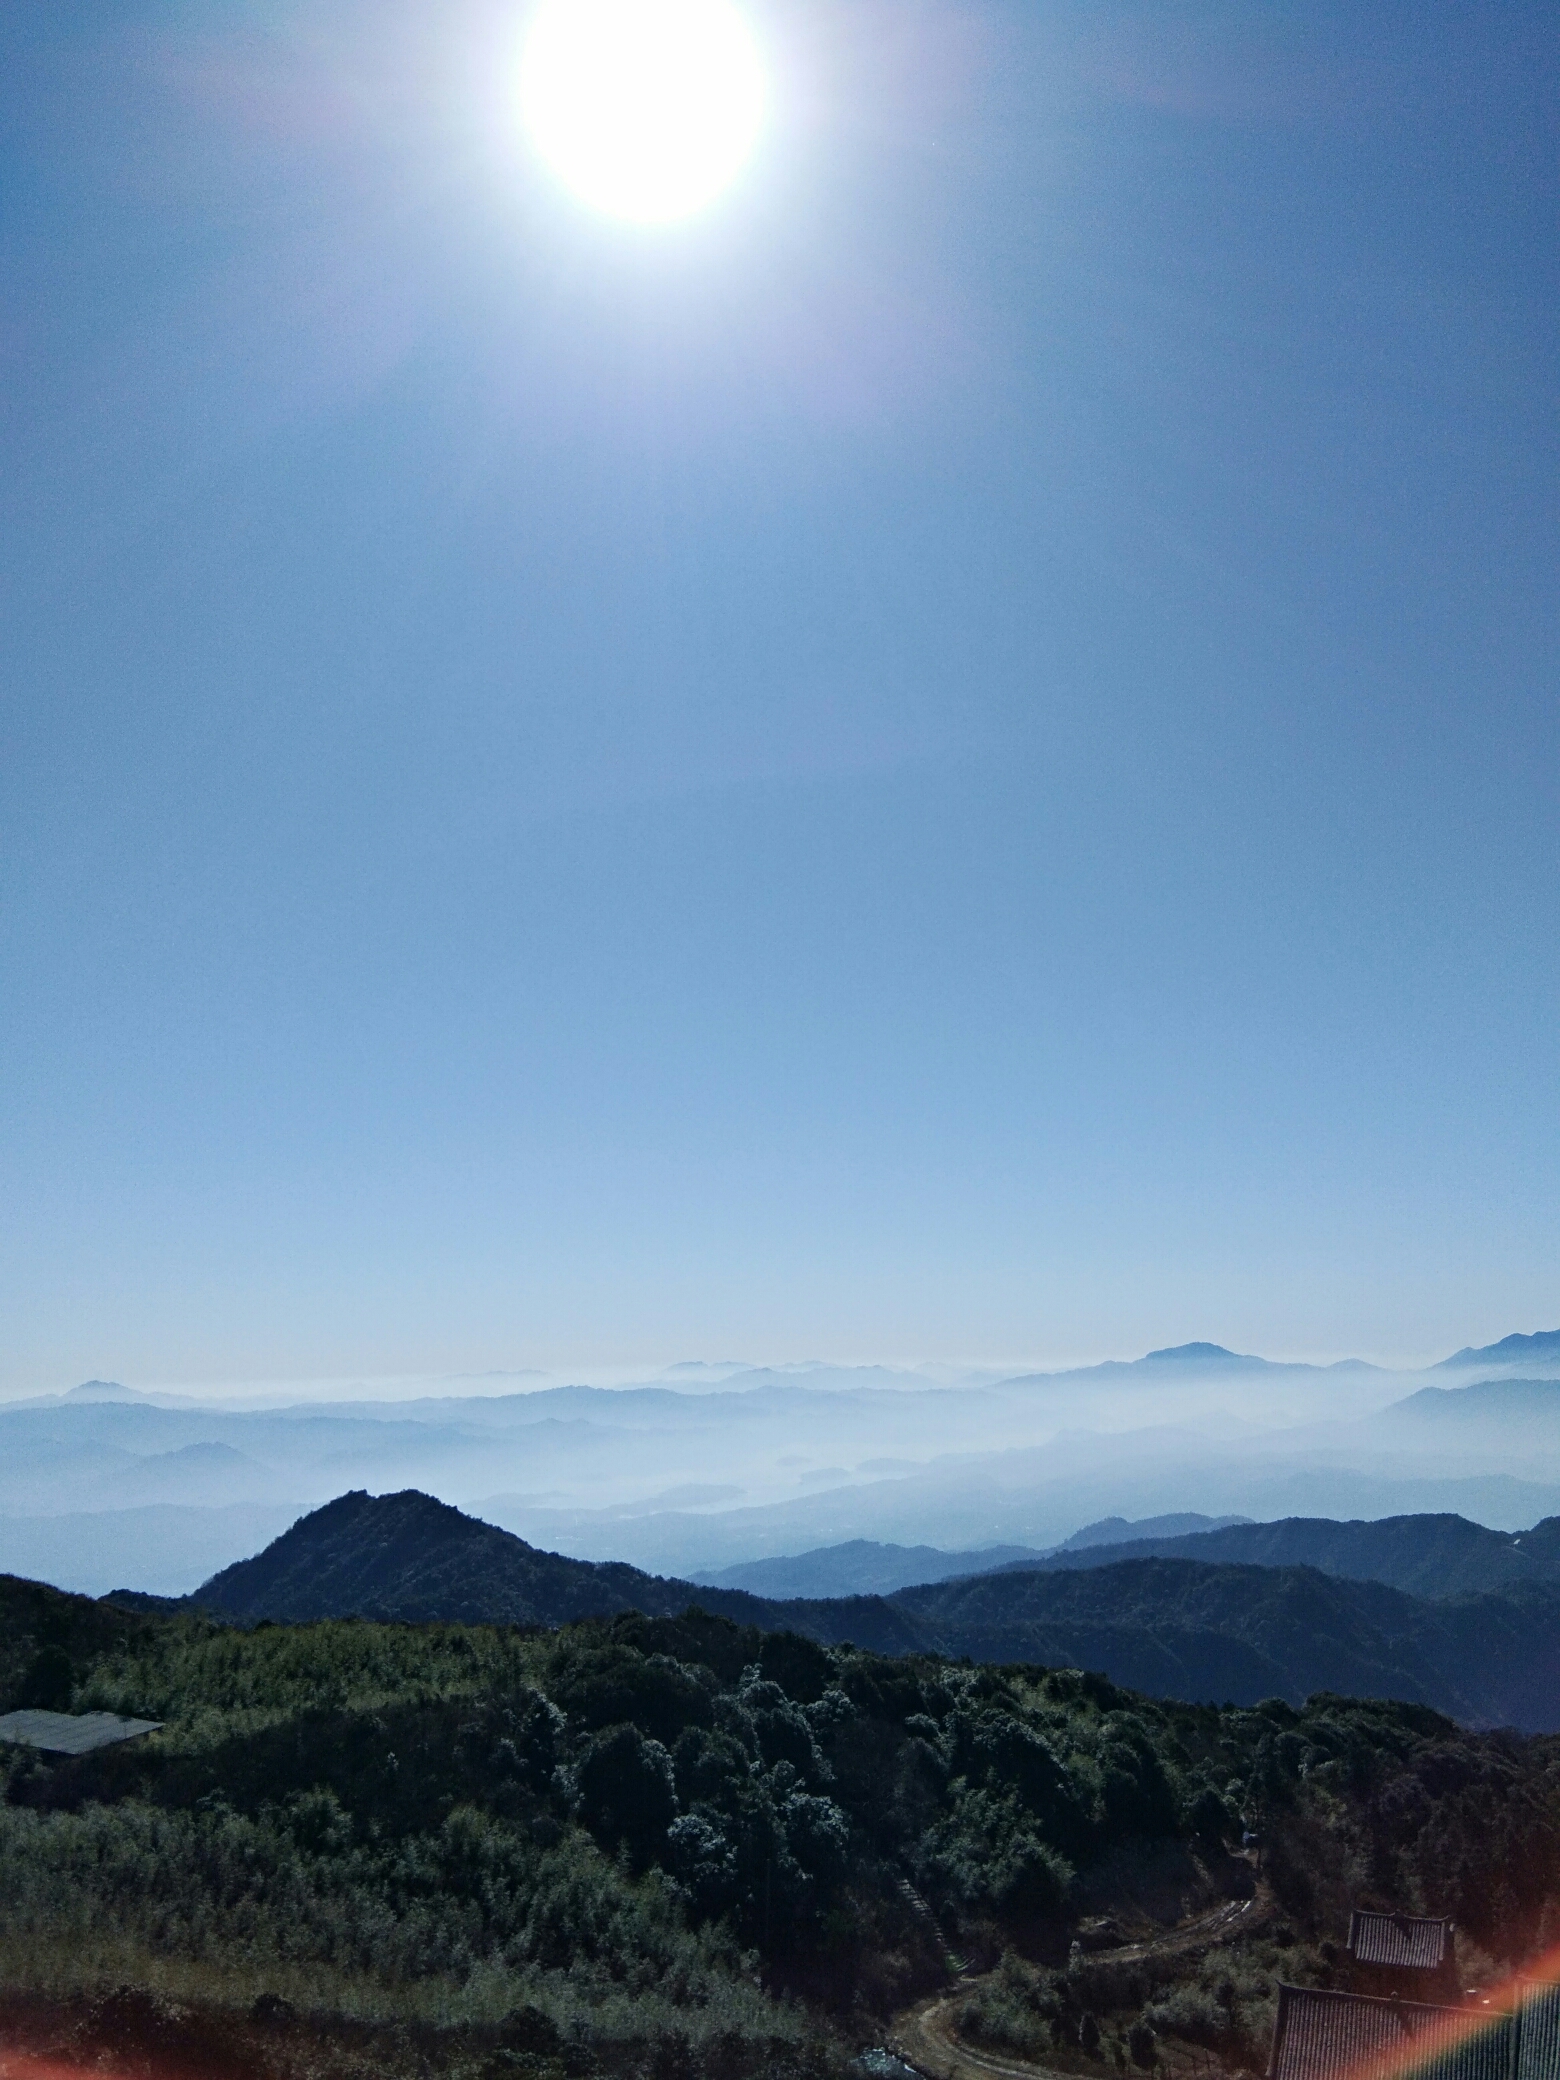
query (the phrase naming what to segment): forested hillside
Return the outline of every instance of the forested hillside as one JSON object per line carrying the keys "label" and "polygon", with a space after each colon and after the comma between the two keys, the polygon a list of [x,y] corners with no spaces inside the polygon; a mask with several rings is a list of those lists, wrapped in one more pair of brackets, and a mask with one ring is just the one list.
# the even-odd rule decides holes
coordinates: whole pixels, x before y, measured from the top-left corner
{"label": "forested hillside", "polygon": [[[1134,2029],[1219,2047],[1234,2065],[1259,2058],[1277,1976],[1329,1979],[1328,1941],[1356,1896],[1455,1914],[1473,1949],[1516,1960],[1548,1936],[1560,1905],[1560,1742],[1467,1734],[1423,1708],[1319,1698],[1243,1711],[1153,1703],[1092,1675],[878,1656],[701,1616],[592,1620],[560,1629],[336,1622],[239,1630],[193,1614],[147,1615],[10,1583],[2,1600],[4,1704],[49,1700],[166,1720],[164,1733],[68,1762],[4,1750],[0,1975],[8,2027],[55,2051],[134,2046],[150,2034],[210,2075],[448,2072],[485,2080],[600,2075],[826,2074],[959,1956],[978,1971],[1015,1952],[970,2026],[1051,2043],[1101,2080]],[[1205,1986],[1194,1958],[1153,1975],[1068,1956],[1102,1915],[1139,1929],[1252,1891],[1253,1871],[1232,1851],[1245,1827],[1261,1831],[1282,1927],[1266,1913]]]}
{"label": "forested hillside", "polygon": [[662,1580],[627,1566],[591,1563],[540,1552],[525,1542],[414,1489],[376,1498],[355,1490],[306,1515],[256,1557],[233,1564],[206,1583],[194,1598],[203,1608],[239,1619],[305,1620],[345,1615],[519,1623],[560,1623],[574,1617],[637,1609],[652,1615],[686,1606],[690,1585]]}
{"label": "forested hillside", "polygon": [[256,1557],[227,1567],[183,1603],[242,1622],[287,1621],[356,1616],[414,1622],[438,1619],[467,1622],[550,1625],[633,1610],[651,1616],[676,1614],[695,1601],[704,1609],[765,1630],[798,1629],[828,1639],[854,1637],[888,1652],[910,1650],[922,1642],[912,1622],[879,1597],[838,1598],[826,1604],[783,1602],[652,1575],[622,1563],[591,1563],[544,1551],[414,1489],[376,1498],[356,1490],[306,1515]]}
{"label": "forested hillside", "polygon": [[1551,1584],[1519,1584],[1503,1594],[1439,1599],[1416,1598],[1373,1582],[1341,1580],[1304,1567],[1219,1566],[1191,1561],[1147,1558],[1084,1571],[1008,1573],[902,1591],[890,1601],[912,1623],[924,1647],[986,1661],[1027,1659],[1104,1668],[1115,1679],[1162,1695],[1253,1703],[1273,1694],[1297,1703],[1317,1689],[1419,1701],[1474,1725],[1513,1725],[1532,1732],[1560,1729],[1560,1592]]}
{"label": "forested hillside", "polygon": [[778,1601],[548,1554],[413,1490],[392,1496],[347,1495],[304,1518],[260,1555],[226,1570],[198,1592],[192,1603],[247,1622],[353,1616],[547,1624],[635,1609],[652,1616],[677,1614],[691,1603],[744,1624],[887,1653],[936,1653],[979,1661],[1023,1660],[1095,1668],[1130,1686],[1172,1698],[1252,1704],[1274,1695],[1296,1704],[1318,1689],[1423,1702],[1474,1725],[1512,1724],[1529,1731],[1560,1729],[1560,1587],[1518,1582],[1501,1594],[1459,1599],[1417,1598],[1375,1582],[1331,1577],[1314,1568],[1211,1564],[1182,1558],[1119,1561],[1078,1571],[1002,1571],[873,1596]]}

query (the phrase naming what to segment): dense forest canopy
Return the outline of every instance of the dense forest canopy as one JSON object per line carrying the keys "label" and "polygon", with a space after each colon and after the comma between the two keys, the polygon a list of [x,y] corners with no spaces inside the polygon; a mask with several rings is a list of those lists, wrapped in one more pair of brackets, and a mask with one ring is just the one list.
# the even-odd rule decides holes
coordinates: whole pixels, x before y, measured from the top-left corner
{"label": "dense forest canopy", "polygon": [[[980,1970],[1010,1960],[974,2002],[968,2024],[1015,2045],[1048,2030],[1089,2060],[1083,2017],[1210,2042],[1237,2064],[1259,2060],[1277,1977],[1329,1978],[1326,1943],[1357,1898],[1451,1914],[1490,1958],[1517,1960],[1548,1939],[1560,1896],[1560,1741],[1467,1733],[1425,1708],[1322,1697],[1243,1710],[1155,1703],[1082,1672],[883,1657],[689,1611],[674,1619],[625,1614],[556,1629],[338,1621],[241,1629],[189,1614],[151,1615],[8,1581],[0,1601],[3,1701],[121,1712],[166,1721],[163,1733],[72,1761],[5,1749],[0,1946],[8,1995],[92,2015],[123,1985],[239,2019],[224,2055],[277,2062],[287,2029],[423,2029],[443,2064],[499,2075],[515,2057],[568,2071],[822,2072],[959,1959]],[[1141,1912],[1154,1889],[1184,1906],[1251,1891],[1252,1869],[1233,1850],[1257,1831],[1285,1925],[1209,1987],[1132,1981],[1092,1991],[1073,1945],[1092,1914]]]}

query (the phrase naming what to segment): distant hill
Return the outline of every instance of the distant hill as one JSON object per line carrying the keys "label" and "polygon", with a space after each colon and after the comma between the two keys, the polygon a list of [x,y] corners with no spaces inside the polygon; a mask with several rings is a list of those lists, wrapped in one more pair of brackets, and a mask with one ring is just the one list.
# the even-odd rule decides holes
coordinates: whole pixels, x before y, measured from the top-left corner
{"label": "distant hill", "polygon": [[1133,1538],[1174,1537],[1249,1521],[1238,1517],[1212,1517],[1193,1512],[1132,1521],[1119,1517],[1104,1518],[1075,1532],[1059,1549],[1015,1545],[951,1551],[931,1545],[911,1546],[860,1539],[810,1549],[801,1553],[737,1563],[724,1569],[699,1571],[690,1577],[696,1584],[738,1590],[769,1598],[827,1598],[845,1595],[890,1595],[901,1587],[942,1581],[961,1576],[1044,1565],[1051,1554]]}
{"label": "distant hill", "polygon": [[1152,1350],[1145,1354],[1144,1362],[1175,1362],[1197,1364],[1209,1362],[1245,1366],[1268,1366],[1270,1361],[1231,1351],[1225,1347],[1206,1341],[1194,1341],[1183,1345]]}
{"label": "distant hill", "polygon": [[1526,1334],[1512,1334],[1489,1346],[1463,1349],[1438,1364],[1433,1370],[1464,1370],[1487,1364],[1523,1363],[1533,1359],[1560,1362],[1560,1329]]}
{"label": "distant hill", "polygon": [[1186,1374],[1219,1377],[1297,1375],[1321,1377],[1329,1374],[1374,1375],[1382,1370],[1366,1361],[1350,1358],[1323,1365],[1300,1361],[1270,1360],[1254,1354],[1236,1352],[1211,1341],[1193,1341],[1182,1345],[1158,1348],[1132,1360],[1108,1359],[1094,1364],[1057,1371],[1018,1374],[1002,1383],[1007,1386],[1049,1386],[1064,1382],[1108,1384],[1117,1381],[1167,1379]]}
{"label": "distant hill", "polygon": [[[1467,1723],[1560,1731],[1560,1587],[1521,1581],[1494,1595],[1434,1600],[1315,1569],[1151,1557],[966,1577],[875,1596],[782,1600],[651,1576],[621,1564],[598,1565],[549,1554],[413,1490],[381,1498],[351,1493],[302,1519],[256,1558],[223,1570],[189,1601],[239,1621],[349,1616],[552,1624],[637,1610],[653,1617],[679,1616],[690,1604],[767,1632],[792,1630],[831,1646],[849,1642],[879,1652],[1088,1668],[1160,1696],[1252,1704],[1272,1695],[1297,1702],[1320,1690],[1430,1704]],[[1250,1525],[1206,1535],[1215,1538],[1276,1528]]]}
{"label": "distant hill", "polygon": [[846,1595],[886,1595],[907,1585],[942,1581],[954,1576],[984,1572],[1006,1565],[1035,1566],[1045,1557],[1042,1550],[1020,1546],[998,1546],[972,1551],[952,1552],[928,1545],[909,1546],[858,1539],[790,1555],[738,1563],[719,1571],[704,1571],[693,1576],[695,1584],[743,1591],[768,1598],[825,1598]]}
{"label": "distant hill", "polygon": [[1380,1411],[1373,1421],[1377,1424],[1413,1425],[1422,1429],[1433,1424],[1444,1430],[1453,1426],[1500,1425],[1505,1436],[1513,1422],[1530,1428],[1537,1424],[1551,1434],[1560,1423],[1560,1378],[1512,1377],[1475,1382],[1461,1387],[1425,1387]]}
{"label": "distant hill", "polygon": [[68,1402],[113,1400],[118,1401],[145,1401],[147,1396],[118,1382],[93,1379],[68,1390],[61,1398]]}
{"label": "distant hill", "polygon": [[1250,1522],[1249,1518],[1238,1516],[1211,1517],[1197,1512],[1182,1512],[1136,1520],[1113,1516],[1098,1520],[1075,1532],[1054,1550],[1065,1553],[1081,1549],[1117,1544],[1129,1539],[1135,1542],[1156,1539],[1170,1539],[1207,1532]]}
{"label": "distant hill", "polygon": [[1275,1568],[1306,1566],[1331,1576],[1383,1583],[1418,1596],[1436,1598],[1493,1591],[1524,1582],[1560,1582],[1560,1518],[1547,1518],[1527,1532],[1513,1534],[1491,1530],[1454,1514],[1425,1514],[1366,1521],[1290,1517],[1273,1523],[1240,1523],[1185,1537],[1140,1537],[1113,1544],[1054,1551],[1036,1564],[1044,1570],[1093,1569],[1124,1561],[1158,1558]]}

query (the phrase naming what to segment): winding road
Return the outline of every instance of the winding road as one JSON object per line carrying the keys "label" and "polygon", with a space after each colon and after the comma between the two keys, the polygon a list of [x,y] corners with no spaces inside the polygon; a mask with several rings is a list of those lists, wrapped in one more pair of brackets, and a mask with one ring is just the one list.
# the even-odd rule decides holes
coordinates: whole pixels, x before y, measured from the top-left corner
{"label": "winding road", "polygon": [[[955,2018],[962,2002],[994,1975],[966,1976],[955,1986],[922,1999],[896,2017],[887,2048],[932,2080],[1080,2080],[1078,2075],[972,2047],[958,2037]],[[1139,1962],[1151,1957],[1196,1953],[1252,1932],[1272,1917],[1274,1902],[1264,1886],[1250,1899],[1228,1902],[1150,1938],[1091,1953],[1091,1964]]]}

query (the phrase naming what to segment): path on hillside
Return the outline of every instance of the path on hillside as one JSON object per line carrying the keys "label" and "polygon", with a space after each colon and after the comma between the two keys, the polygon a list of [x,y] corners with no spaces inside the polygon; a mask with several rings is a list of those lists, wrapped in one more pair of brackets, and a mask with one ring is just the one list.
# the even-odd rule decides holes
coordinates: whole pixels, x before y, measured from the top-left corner
{"label": "path on hillside", "polygon": [[[887,2047],[932,2080],[1080,2080],[1078,2075],[968,2045],[957,2033],[956,2018],[961,2003],[996,1975],[964,1975],[953,1989],[927,1996],[896,2017]],[[1126,1963],[1208,1949],[1255,1930],[1271,1918],[1275,1906],[1265,1886],[1250,1899],[1228,1902],[1152,1937],[1089,1954],[1089,1963]]]}

